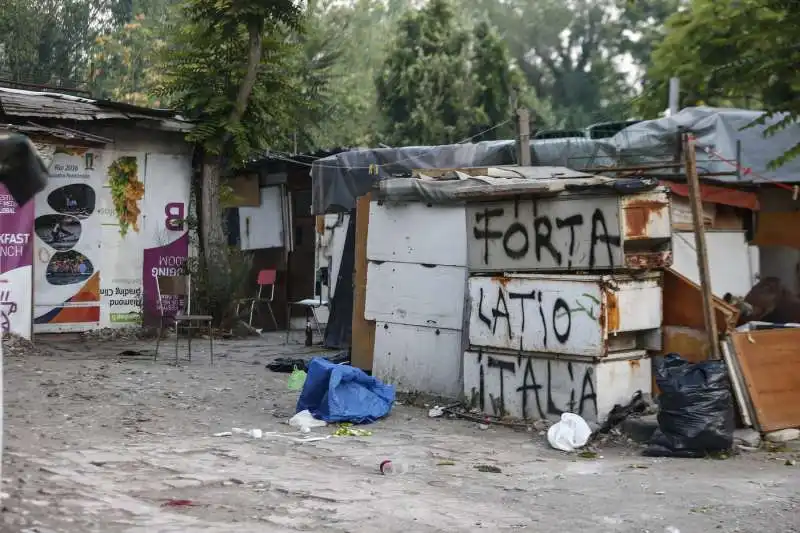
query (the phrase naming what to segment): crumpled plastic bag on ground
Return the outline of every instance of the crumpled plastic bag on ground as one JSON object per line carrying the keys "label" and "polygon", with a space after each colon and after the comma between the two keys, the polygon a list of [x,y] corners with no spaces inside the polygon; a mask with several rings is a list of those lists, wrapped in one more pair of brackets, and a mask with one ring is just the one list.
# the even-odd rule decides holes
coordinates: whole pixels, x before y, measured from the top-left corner
{"label": "crumpled plastic bag on ground", "polygon": [[654,360],[656,367],[655,378],[661,393],[658,398],[659,407],[658,420],[659,427],[654,433],[644,454],[648,456],[686,457],[703,457],[711,453],[728,451],[732,448],[735,425],[733,401],[725,362],[711,360],[698,363],[691,363],[683,359],[676,353]]}
{"label": "crumpled plastic bag on ground", "polygon": [[390,412],[395,399],[395,390],[393,386],[385,384],[373,377],[369,376],[360,369],[354,367],[334,364],[322,358],[316,357],[310,361],[304,386],[297,403],[296,411],[309,410],[313,417],[330,423],[347,422],[358,424],[373,422],[385,416]]}
{"label": "crumpled plastic bag on ground", "polygon": [[295,367],[293,371],[287,381],[287,388],[291,391],[300,391],[303,387],[307,376],[306,372]]}
{"label": "crumpled plastic bag on ground", "polygon": [[319,427],[323,427],[327,425],[325,421],[314,418],[309,410],[303,410],[292,417],[289,421],[290,426],[299,428],[304,432],[308,432],[312,428]]}
{"label": "crumpled plastic bag on ground", "polygon": [[592,433],[592,430],[584,419],[578,415],[571,413],[562,413],[561,420],[549,428],[547,435],[548,442],[554,448],[566,452],[570,452],[580,448],[586,445]]}

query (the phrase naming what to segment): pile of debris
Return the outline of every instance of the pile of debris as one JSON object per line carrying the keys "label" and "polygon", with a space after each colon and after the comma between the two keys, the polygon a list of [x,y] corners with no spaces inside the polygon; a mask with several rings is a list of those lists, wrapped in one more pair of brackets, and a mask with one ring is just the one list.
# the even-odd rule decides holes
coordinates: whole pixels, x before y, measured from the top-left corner
{"label": "pile of debris", "polygon": [[4,357],[19,357],[42,356],[53,356],[53,352],[45,348],[36,345],[31,341],[13,333],[10,333],[3,336],[3,353]]}

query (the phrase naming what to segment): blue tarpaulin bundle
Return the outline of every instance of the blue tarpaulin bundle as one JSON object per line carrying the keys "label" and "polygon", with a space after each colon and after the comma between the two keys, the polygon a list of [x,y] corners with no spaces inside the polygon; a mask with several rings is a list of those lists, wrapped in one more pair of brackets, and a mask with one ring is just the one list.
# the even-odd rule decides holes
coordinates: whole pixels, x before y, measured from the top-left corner
{"label": "blue tarpaulin bundle", "polygon": [[360,369],[350,366],[334,364],[324,358],[314,357],[308,365],[307,376],[304,386],[297,403],[296,412],[307,410],[316,418],[330,423],[349,422],[360,424],[373,422],[387,415],[390,411],[395,398],[394,386],[385,384],[373,377],[369,376]]}

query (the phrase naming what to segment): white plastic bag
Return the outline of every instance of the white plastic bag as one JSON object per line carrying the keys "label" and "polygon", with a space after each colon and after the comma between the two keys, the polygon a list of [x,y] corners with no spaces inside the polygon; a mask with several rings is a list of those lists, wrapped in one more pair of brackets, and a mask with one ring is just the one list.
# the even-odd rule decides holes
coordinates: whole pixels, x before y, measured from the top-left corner
{"label": "white plastic bag", "polygon": [[549,428],[547,435],[548,442],[553,448],[567,452],[573,451],[586,445],[592,432],[590,427],[584,419],[578,415],[571,413],[562,413],[561,420]]}
{"label": "white plastic bag", "polygon": [[323,427],[327,425],[325,421],[315,419],[308,410],[303,410],[292,417],[289,421],[290,426],[299,428],[304,433],[309,432],[311,428],[318,427]]}

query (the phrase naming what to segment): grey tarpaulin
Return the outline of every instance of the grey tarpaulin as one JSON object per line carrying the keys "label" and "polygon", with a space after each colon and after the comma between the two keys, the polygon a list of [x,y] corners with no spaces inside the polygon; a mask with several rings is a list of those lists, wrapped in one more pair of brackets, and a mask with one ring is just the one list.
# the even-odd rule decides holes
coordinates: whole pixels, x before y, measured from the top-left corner
{"label": "grey tarpaulin", "polygon": [[456,171],[450,171],[443,176],[435,179],[425,175],[424,171],[410,179],[406,178],[390,178],[376,182],[373,190],[376,200],[397,202],[420,201],[436,204],[449,204],[462,203],[471,199],[489,196],[496,198],[516,195],[547,196],[562,192],[571,185],[582,187],[593,187],[615,181],[611,178],[597,176],[561,167],[489,167],[479,175],[471,175]]}
{"label": "grey tarpaulin", "polygon": [[[595,140],[580,138],[537,140],[531,141],[532,160],[536,165],[563,166],[579,170],[594,167],[635,162],[664,161],[675,153],[677,133],[681,127],[696,135],[698,142],[698,165],[702,173],[736,171],[737,141],[741,141],[741,166],[753,170],[740,175],[716,176],[717,180],[736,183],[753,183],[763,179],[787,182],[800,182],[800,159],[795,160],[774,171],[768,170],[768,163],[800,141],[800,125],[793,125],[769,138],[762,136],[766,126],[745,127],[761,115],[758,111],[701,107],[685,109],[673,117],[642,122],[626,128],[610,139]],[[509,140],[430,147],[385,148],[348,151],[315,161],[312,167],[314,214],[352,210],[355,205],[355,199],[369,191],[376,180],[392,177],[409,177],[412,169],[484,167],[516,164],[514,142]]]}

